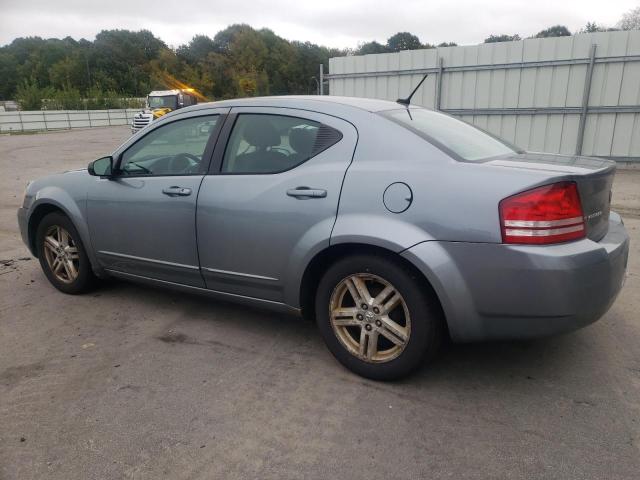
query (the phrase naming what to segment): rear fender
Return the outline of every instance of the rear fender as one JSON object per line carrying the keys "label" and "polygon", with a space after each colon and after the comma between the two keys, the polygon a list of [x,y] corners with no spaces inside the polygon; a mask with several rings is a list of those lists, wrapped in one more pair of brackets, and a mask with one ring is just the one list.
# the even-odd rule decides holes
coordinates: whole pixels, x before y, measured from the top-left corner
{"label": "rear fender", "polygon": [[440,241],[426,241],[404,251],[401,255],[419,269],[431,284],[439,299],[443,309],[451,338],[455,341],[463,341],[468,337],[481,335],[483,327],[479,321],[472,295],[469,290],[468,285],[458,267]]}
{"label": "rear fender", "polygon": [[418,243],[434,239],[430,234],[418,226],[404,221],[401,217],[391,214],[377,215],[379,214],[354,213],[352,214],[340,214],[334,227],[331,238],[331,245],[346,243],[360,243],[374,245],[398,253]]}

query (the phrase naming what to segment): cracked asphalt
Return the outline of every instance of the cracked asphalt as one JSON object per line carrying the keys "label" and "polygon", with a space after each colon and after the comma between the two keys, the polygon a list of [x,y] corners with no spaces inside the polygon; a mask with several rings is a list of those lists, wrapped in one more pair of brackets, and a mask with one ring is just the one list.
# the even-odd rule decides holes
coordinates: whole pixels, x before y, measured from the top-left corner
{"label": "cracked asphalt", "polygon": [[602,320],[576,333],[537,341],[448,346],[435,362],[402,382],[378,383],[357,377],[340,366],[326,350],[314,326],[300,319],[168,291],[114,281],[85,296],[66,296],[52,288],[20,240],[15,217],[27,180],[58,171],[86,166],[87,162],[109,152],[129,135],[125,126],[32,135],[0,136],[0,479],[63,479],[178,478],[182,479],[421,478],[485,479],[490,478],[631,479],[640,477],[640,170],[618,172],[614,188],[614,209],[622,213],[632,238],[628,278],[621,296]]}

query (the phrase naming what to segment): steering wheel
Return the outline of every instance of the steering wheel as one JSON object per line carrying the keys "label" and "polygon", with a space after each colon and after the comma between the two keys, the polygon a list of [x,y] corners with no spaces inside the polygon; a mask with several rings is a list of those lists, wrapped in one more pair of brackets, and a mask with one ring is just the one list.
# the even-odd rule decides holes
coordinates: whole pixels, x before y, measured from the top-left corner
{"label": "steering wheel", "polygon": [[171,158],[168,164],[168,170],[173,173],[186,173],[192,171],[192,169],[200,164],[200,158],[192,154],[185,152],[177,154]]}
{"label": "steering wheel", "polygon": [[283,147],[273,146],[271,148],[270,146],[270,151],[275,151],[283,154],[287,156],[291,156],[291,152],[287,149]]}

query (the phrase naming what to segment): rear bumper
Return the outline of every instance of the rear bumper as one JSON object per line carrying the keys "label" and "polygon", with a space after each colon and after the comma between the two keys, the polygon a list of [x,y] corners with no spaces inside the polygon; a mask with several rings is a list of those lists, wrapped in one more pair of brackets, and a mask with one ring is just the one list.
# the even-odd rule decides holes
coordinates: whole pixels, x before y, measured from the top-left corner
{"label": "rear bumper", "polygon": [[569,243],[549,246],[530,246],[478,243],[450,242],[423,242],[402,253],[430,279],[441,300],[452,338],[457,341],[467,341],[534,338],[575,330],[598,320],[611,306],[622,286],[625,276],[629,245],[629,238],[619,216],[612,212],[607,235],[597,243],[587,239]]}

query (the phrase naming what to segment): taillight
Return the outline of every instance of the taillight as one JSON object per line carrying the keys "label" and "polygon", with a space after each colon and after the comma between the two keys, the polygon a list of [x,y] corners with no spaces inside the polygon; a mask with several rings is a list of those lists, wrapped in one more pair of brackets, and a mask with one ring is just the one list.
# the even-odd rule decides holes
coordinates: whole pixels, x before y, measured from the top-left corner
{"label": "taillight", "polygon": [[503,243],[512,244],[547,244],[564,242],[585,237],[586,233],[581,202],[575,182],[562,182],[540,187],[506,198],[500,202],[499,207]]}

